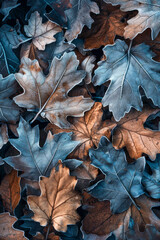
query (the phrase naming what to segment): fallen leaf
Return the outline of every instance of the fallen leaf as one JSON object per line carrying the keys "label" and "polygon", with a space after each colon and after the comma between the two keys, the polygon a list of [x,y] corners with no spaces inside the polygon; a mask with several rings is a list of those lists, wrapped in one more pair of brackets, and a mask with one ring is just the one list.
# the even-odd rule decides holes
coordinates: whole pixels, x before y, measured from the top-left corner
{"label": "fallen leaf", "polygon": [[4,159],[5,162],[17,170],[25,172],[21,174],[21,178],[22,177],[33,180],[39,180],[39,176],[49,176],[51,169],[57,164],[59,159],[64,160],[71,151],[77,146],[78,142],[71,140],[71,133],[61,133],[54,136],[49,132],[45,143],[42,148],[39,145],[39,129],[37,125],[32,129],[30,125],[25,120],[21,118],[18,129],[19,138],[15,139],[9,139],[10,143],[21,153],[16,156],[10,156]]}
{"label": "fallen leaf", "polygon": [[17,230],[12,226],[15,222],[17,220],[16,217],[10,216],[8,212],[0,214],[0,239],[3,240],[16,240],[27,239],[26,237],[25,239],[23,232],[19,230]]}
{"label": "fallen leaf", "polygon": [[[138,236],[144,236],[145,230],[147,230],[149,226],[153,225],[160,231],[160,224],[159,226],[160,221],[158,217],[154,213],[152,210],[152,207],[160,205],[158,201],[151,200],[144,195],[140,197],[135,200],[137,204],[140,208],[139,210],[133,205],[126,211],[122,213],[118,214],[113,214],[110,210],[110,205],[108,201],[102,201],[100,202],[89,195],[84,194],[83,206],[88,212],[83,221],[83,231],[89,236],[84,240],[89,239],[94,239],[89,237],[91,234],[95,234],[97,236],[97,240],[105,239],[110,236],[112,231],[116,237],[120,240],[125,239],[129,239],[127,236],[131,231],[132,235],[130,236],[135,236],[135,239],[139,239]],[[151,240],[153,238],[146,238],[147,240]]]}
{"label": "fallen leaf", "polygon": [[80,34],[85,24],[88,28],[91,28],[92,23],[94,22],[90,15],[90,12],[97,14],[99,13],[99,9],[97,3],[93,1],[89,0],[70,0],[70,2],[72,6],[73,7],[65,11],[68,21],[68,28],[65,34],[65,39],[66,37],[67,41],[71,41],[77,38],[78,34]]}
{"label": "fallen leaf", "polygon": [[14,209],[15,209],[19,202],[20,198],[20,177],[17,176],[17,171],[13,170],[12,169],[11,173],[10,173],[4,177],[0,185],[0,192],[1,198],[3,202],[3,205],[5,209],[5,211],[9,212],[13,214]]}
{"label": "fallen leaf", "polygon": [[100,141],[99,145],[97,149],[89,149],[89,155],[92,161],[92,165],[100,169],[105,175],[105,179],[101,180],[90,187],[87,190],[92,196],[97,198],[102,201],[105,200],[109,200],[111,204],[111,211],[114,213],[119,213],[123,212],[129,208],[133,204],[137,208],[139,208],[136,203],[134,199],[135,199],[144,194],[144,190],[141,183],[142,177],[143,172],[145,167],[145,157],[140,158],[135,162],[131,164],[127,163],[125,152],[122,150],[116,151],[113,147],[111,143],[103,136]]}
{"label": "fallen leaf", "polygon": [[156,153],[160,153],[160,132],[158,131],[154,131],[150,129],[144,128],[144,124],[149,115],[154,114],[159,111],[148,107],[145,107],[142,112],[139,112],[135,110],[133,110],[117,123],[117,125],[114,129],[112,135],[112,139],[113,145],[116,149],[120,149],[124,147],[126,147],[131,158],[135,158],[136,159],[142,156],[143,153],[147,154],[153,161],[156,157]]}
{"label": "fallen leaf", "polygon": [[81,219],[75,210],[82,204],[80,202],[81,198],[80,194],[74,190],[77,181],[74,177],[69,175],[69,169],[59,164],[59,171],[57,171],[53,168],[49,178],[44,177],[40,180],[41,196],[37,197],[38,196],[28,196],[27,200],[29,205],[31,209],[34,213],[33,220],[40,222],[41,226],[52,225],[56,231],[60,231],[65,232],[67,229],[67,225],[74,224]]}
{"label": "fallen leaf", "polygon": [[131,39],[135,38],[138,34],[144,32],[147,28],[151,28],[151,32],[152,40],[156,38],[160,30],[160,23],[159,25],[160,17],[160,9],[159,0],[135,0],[137,1],[130,0],[132,1],[124,0],[103,0],[107,3],[111,3],[113,5],[120,5],[121,7],[120,9],[123,11],[130,11],[137,10],[138,14],[134,17],[129,20],[128,21],[128,26],[125,27],[125,32],[124,34],[125,38],[129,38]]}
{"label": "fallen leaf", "polygon": [[32,13],[30,18],[28,22],[29,22],[28,25],[25,25],[24,28],[26,35],[32,39],[32,44],[38,48],[40,50],[45,50],[46,43],[47,44],[49,44],[56,41],[56,40],[54,37],[55,34],[61,31],[61,28],[56,24],[49,21],[45,22],[47,23],[42,23],[42,19],[37,11],[33,13]]}
{"label": "fallen leaf", "polygon": [[40,113],[44,117],[45,117],[52,123],[60,127],[69,127],[70,123],[66,120],[67,116],[72,116],[79,117],[83,116],[84,112],[90,109],[93,105],[93,101],[89,98],[85,98],[82,96],[72,97],[68,97],[68,92],[76,85],[82,81],[85,76],[85,72],[82,70],[77,71],[78,63],[75,53],[71,52],[70,53],[66,53],[59,59],[55,57],[51,63],[50,72],[47,77],[43,73],[41,69],[37,60],[32,61],[27,58],[22,58],[20,72],[15,74],[17,80],[19,84],[20,84],[24,91],[23,93],[15,97],[14,96],[14,100],[19,106],[24,107],[32,111],[38,111],[33,121],[37,118]]}
{"label": "fallen leaf", "polygon": [[121,36],[123,36],[124,32],[124,27],[126,26],[127,14],[112,6],[104,3],[102,0],[100,3],[100,14],[98,14],[93,17],[94,21],[92,25],[91,29],[86,29],[82,32],[82,36],[85,40],[85,49],[94,49],[99,48],[108,44],[113,44],[115,39],[116,35]]}
{"label": "fallen leaf", "polygon": [[131,41],[129,48],[125,42],[118,39],[113,45],[107,45],[103,50],[107,60],[99,62],[99,67],[95,71],[95,75],[93,79],[93,85],[100,85],[111,81],[107,90],[102,100],[103,106],[109,106],[109,110],[113,113],[114,118],[118,121],[124,117],[125,113],[128,113],[132,107],[139,111],[142,110],[143,103],[142,102],[141,95],[139,91],[139,87],[142,87],[147,98],[151,99],[155,106],[160,106],[160,98],[158,97],[160,93],[160,87],[159,75],[158,70],[160,66],[160,63],[153,60],[152,58],[155,54],[150,50],[149,51],[149,46],[143,43],[132,48],[132,43]]}
{"label": "fallen leaf", "polygon": [[11,74],[5,78],[4,79],[0,73],[0,121],[6,123],[10,123],[14,124],[18,121],[19,117],[19,108],[14,102],[11,98],[12,95],[16,93],[17,89],[18,86],[13,74]]}
{"label": "fallen leaf", "polygon": [[48,124],[46,128],[47,131],[51,130],[50,131],[54,134],[56,134],[62,132],[73,132],[73,140],[79,141],[79,144],[70,156],[70,158],[87,159],[88,157],[88,152],[91,147],[97,147],[100,139],[103,136],[107,136],[105,137],[109,138],[111,134],[111,129],[116,125],[114,122],[104,121],[102,120],[103,112],[102,108],[102,104],[98,102],[96,102],[90,111],[86,112],[84,116],[84,117],[72,119],[72,124],[70,128],[68,129],[61,129],[57,127],[53,124]]}

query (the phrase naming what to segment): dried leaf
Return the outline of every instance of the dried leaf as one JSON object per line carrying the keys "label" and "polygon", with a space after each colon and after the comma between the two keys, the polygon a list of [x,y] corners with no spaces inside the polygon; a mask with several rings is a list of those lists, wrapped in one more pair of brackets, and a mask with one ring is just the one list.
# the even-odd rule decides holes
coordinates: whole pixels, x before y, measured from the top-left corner
{"label": "dried leaf", "polygon": [[33,13],[32,13],[30,18],[28,22],[29,22],[27,26],[26,24],[24,27],[25,32],[28,37],[32,38],[32,44],[38,48],[40,50],[45,50],[46,43],[47,44],[49,44],[56,41],[56,40],[54,37],[55,34],[61,31],[61,28],[56,24],[49,21],[45,22],[47,23],[42,23],[42,19],[37,11]]}
{"label": "dried leaf", "polygon": [[[109,202],[107,201],[99,202],[95,199],[89,196],[90,195],[85,195],[84,204],[86,207],[84,208],[88,210],[88,215],[84,218],[83,223],[83,231],[88,234],[89,234],[87,239],[93,239],[89,238],[90,234],[97,234],[97,240],[104,239],[101,237],[105,236],[104,240],[105,239],[110,236],[110,233],[113,232],[117,238],[119,240],[125,239],[129,240],[131,238],[127,238],[130,232],[133,232],[131,236],[135,236],[135,239],[139,239],[138,236],[140,235],[144,236],[145,229],[147,230],[148,226],[153,224],[159,231],[160,229],[160,224],[159,226],[160,221],[158,217],[154,213],[151,208],[160,205],[160,203],[157,202],[148,198],[144,195],[136,199],[136,204],[140,207],[139,211],[133,204],[127,211],[119,214],[113,214],[110,210]],[[151,240],[153,238],[146,238],[147,240]]]}
{"label": "dried leaf", "polygon": [[81,205],[80,201],[81,197],[78,192],[74,190],[77,181],[74,177],[69,175],[69,168],[63,167],[60,163],[58,172],[53,168],[49,178],[44,177],[40,180],[41,196],[37,197],[38,196],[28,196],[27,200],[31,209],[33,210],[34,214],[33,220],[40,222],[41,226],[45,226],[51,224],[52,224],[55,230],[65,232],[67,229],[67,225],[71,224],[75,224],[80,219],[78,213],[77,215],[76,209]]}
{"label": "dried leaf", "polygon": [[2,213],[4,214],[0,214],[0,239],[3,240],[17,240],[28,239],[26,238],[25,238],[22,231],[18,230],[17,230],[12,226],[15,222],[17,219],[14,217],[9,215],[9,213]]}
{"label": "dried leaf", "polygon": [[73,158],[83,159],[83,160],[88,158],[88,152],[91,147],[98,146],[99,141],[102,136],[107,136],[105,137],[109,138],[111,134],[111,129],[116,125],[114,122],[110,122],[102,121],[103,112],[102,108],[102,104],[97,102],[98,103],[95,103],[91,110],[85,113],[84,117],[78,118],[74,118],[71,125],[70,129],[61,129],[52,124],[48,124],[46,128],[47,132],[49,130],[54,134],[56,134],[62,132],[73,132],[73,140],[79,141],[79,144],[70,157]]}
{"label": "dried leaf", "polygon": [[124,36],[131,39],[135,38],[138,34],[144,32],[147,28],[151,28],[151,33],[152,39],[156,38],[160,30],[160,23],[159,25],[160,17],[160,7],[159,0],[135,0],[137,1],[131,0],[132,1],[124,0],[103,0],[107,3],[110,3],[114,5],[121,5],[121,10],[124,11],[129,11],[136,10],[139,12],[138,13],[135,17],[131,18],[128,22],[128,26],[125,28],[125,32]]}
{"label": "dried leaf", "polygon": [[5,211],[9,212],[13,214],[13,212],[15,208],[18,204],[20,199],[20,177],[17,176],[17,171],[13,170],[12,170],[10,174],[6,175],[3,179],[0,185],[0,193],[3,203],[3,205],[5,209]]}
{"label": "dried leaf", "polygon": [[90,29],[93,22],[93,20],[90,15],[90,12],[97,14],[99,13],[99,9],[97,4],[93,1],[89,0],[70,0],[70,2],[72,6],[72,8],[65,11],[65,13],[68,19],[68,29],[65,34],[65,38],[69,41],[71,41],[77,38],[78,34],[80,34],[85,24]]}
{"label": "dried leaf", "polygon": [[79,117],[83,116],[84,112],[88,110],[92,107],[93,103],[91,99],[81,96],[73,97],[68,97],[68,92],[76,85],[81,82],[85,75],[84,71],[77,71],[78,61],[75,54],[73,52],[69,53],[66,53],[59,59],[55,57],[51,63],[50,72],[47,77],[43,73],[41,69],[37,60],[32,61],[27,58],[22,58],[21,64],[21,68],[19,73],[15,74],[17,80],[21,86],[25,90],[22,94],[15,97],[14,99],[17,104],[22,107],[25,107],[31,111],[39,111],[34,119],[35,120],[40,113],[42,116],[47,118],[50,122],[55,124],[60,127],[69,127],[70,123],[66,120],[67,116],[72,116]]}
{"label": "dried leaf", "polygon": [[110,142],[104,137],[102,137],[99,144],[98,148],[96,150],[92,149],[89,150],[89,154],[93,165],[101,170],[105,175],[105,179],[98,182],[87,189],[90,194],[95,197],[102,201],[103,200],[110,200],[111,206],[111,211],[114,213],[119,213],[123,212],[129,208],[133,204],[137,209],[139,208],[136,204],[134,199],[137,198],[144,193],[144,190],[141,183],[142,177],[143,172],[145,167],[145,157],[140,158],[135,162],[131,164],[127,163],[125,154],[123,150],[119,151],[115,150]]}

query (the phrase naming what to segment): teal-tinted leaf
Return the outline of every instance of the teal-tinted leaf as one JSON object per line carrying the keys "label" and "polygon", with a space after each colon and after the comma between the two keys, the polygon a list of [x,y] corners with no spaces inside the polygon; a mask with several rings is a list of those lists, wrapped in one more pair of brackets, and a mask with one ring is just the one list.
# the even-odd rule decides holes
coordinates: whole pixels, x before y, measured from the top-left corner
{"label": "teal-tinted leaf", "polygon": [[111,81],[107,90],[102,100],[103,105],[105,106],[109,105],[109,110],[113,112],[114,118],[118,121],[127,113],[130,111],[131,107],[133,107],[138,110],[142,110],[142,105],[143,105],[139,89],[140,85],[142,87],[145,93],[146,97],[151,99],[155,105],[160,106],[160,73],[159,75],[160,64],[152,59],[154,53],[150,50],[148,45],[142,44],[138,45],[134,47],[128,47],[124,41],[118,40],[112,45],[107,45],[103,50],[107,60],[99,62],[99,66],[95,73],[93,80],[94,85],[100,85],[105,83],[110,80]]}
{"label": "teal-tinted leaf", "polygon": [[152,198],[156,199],[160,199],[160,156],[158,153],[156,160],[154,162],[148,161],[147,160],[147,164],[150,166],[152,173],[153,174],[149,174],[146,169],[145,171],[144,174],[142,181],[147,191]]}
{"label": "teal-tinted leaf", "polygon": [[59,159],[64,160],[67,156],[67,155],[71,153],[78,144],[79,142],[71,140],[71,133],[61,133],[53,136],[49,131],[47,138],[45,143],[42,148],[39,145],[39,129],[36,125],[33,129],[22,117],[18,129],[19,139],[9,139],[10,143],[21,153],[17,156],[13,156],[5,158],[4,161],[16,169],[25,172],[20,176],[32,180],[39,180],[39,176],[49,176],[51,169],[57,164]]}
{"label": "teal-tinted leaf", "polygon": [[98,168],[106,175],[105,180],[100,181],[94,185],[88,188],[89,193],[95,197],[102,201],[105,200],[110,200],[111,204],[111,209],[113,213],[119,213],[123,212],[129,208],[132,203],[138,208],[134,200],[136,198],[143,194],[144,192],[143,188],[141,184],[142,175],[145,165],[145,157],[139,158],[134,164],[128,164],[126,158],[125,154],[123,150],[119,151],[115,150],[110,142],[104,137],[102,137],[99,146],[96,150],[90,148],[89,154],[93,165]]}

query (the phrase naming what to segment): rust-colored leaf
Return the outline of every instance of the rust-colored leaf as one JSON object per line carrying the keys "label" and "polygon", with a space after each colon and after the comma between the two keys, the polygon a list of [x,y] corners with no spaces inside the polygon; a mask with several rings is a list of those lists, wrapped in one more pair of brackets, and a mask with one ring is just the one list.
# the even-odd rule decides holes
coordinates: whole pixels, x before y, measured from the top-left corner
{"label": "rust-colored leaf", "polygon": [[144,124],[149,115],[156,113],[159,109],[154,109],[147,107],[145,107],[142,112],[137,111],[133,110],[117,123],[117,127],[113,129],[113,138],[112,136],[113,145],[116,149],[120,149],[124,147],[126,147],[128,151],[131,158],[135,158],[136,159],[142,156],[142,152],[150,156],[150,158],[154,160],[156,158],[156,154],[160,152],[160,133],[159,131],[155,131],[145,128],[144,129]]}
{"label": "rust-colored leaf", "polygon": [[40,180],[41,196],[28,196],[28,202],[31,209],[34,213],[33,220],[38,221],[42,226],[46,226],[52,224],[55,230],[60,231],[67,231],[67,224],[75,224],[80,218],[76,210],[81,204],[80,201],[81,197],[78,192],[74,190],[77,181],[74,177],[69,175],[69,169],[59,164],[59,171],[56,171],[54,167],[49,178],[44,177]]}
{"label": "rust-colored leaf", "polygon": [[14,217],[12,215],[11,217],[7,211],[6,213],[0,214],[0,239],[3,240],[17,240],[28,239],[23,236],[23,232],[19,230],[14,229],[12,225],[14,224],[17,219]]}
{"label": "rust-colored leaf", "polygon": [[17,176],[17,171],[13,170],[12,169],[11,173],[5,176],[0,185],[0,193],[3,203],[3,207],[4,205],[5,210],[11,213],[13,213],[13,212],[15,208],[18,204],[20,199],[20,177]]}
{"label": "rust-colored leaf", "polygon": [[[152,207],[159,206],[160,204],[158,201],[151,200],[144,195],[136,199],[136,202],[140,209],[138,209],[133,205],[126,211],[122,213],[118,214],[113,214],[110,210],[110,205],[108,201],[103,201],[99,202],[99,201],[93,198],[88,194],[84,194],[84,205],[88,205],[84,208],[88,210],[88,215],[84,218],[83,223],[83,231],[88,234],[95,234],[99,236],[104,236],[108,237],[112,231],[116,235],[117,239],[122,240],[130,230],[129,224],[131,224],[135,234],[139,235],[139,232],[144,232],[146,227],[153,224],[159,231],[160,229],[160,219],[156,216],[152,210]],[[132,221],[132,223],[129,222]],[[101,238],[96,238],[99,239]]]}
{"label": "rust-colored leaf", "polygon": [[54,134],[65,131],[68,132],[73,132],[73,139],[77,141],[80,141],[80,143],[70,156],[76,158],[83,159],[87,159],[88,155],[88,150],[93,147],[97,147],[100,139],[103,136],[107,136],[105,137],[109,138],[111,133],[111,129],[116,125],[114,122],[108,121],[103,121],[102,118],[103,115],[102,104],[98,102],[96,102],[90,111],[86,112],[84,116],[84,117],[79,118],[75,119],[72,119],[72,124],[70,128],[68,129],[61,129],[52,124],[48,124],[46,130],[49,130]]}
{"label": "rust-colored leaf", "polygon": [[94,22],[92,25],[91,29],[85,29],[82,34],[85,40],[85,47],[86,49],[90,49],[99,48],[108,44],[113,44],[115,39],[116,35],[123,36],[124,31],[124,27],[127,25],[126,20],[127,22],[127,17],[126,19],[127,13],[123,12],[116,7],[112,7],[111,5],[106,4],[102,1],[100,1],[100,10],[101,8],[100,14],[96,15],[94,15]]}

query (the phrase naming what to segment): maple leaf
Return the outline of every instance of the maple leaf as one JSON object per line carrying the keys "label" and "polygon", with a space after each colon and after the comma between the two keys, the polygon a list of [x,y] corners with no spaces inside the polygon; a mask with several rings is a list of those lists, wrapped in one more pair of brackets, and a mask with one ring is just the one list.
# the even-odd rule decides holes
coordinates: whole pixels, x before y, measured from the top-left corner
{"label": "maple leaf", "polygon": [[84,47],[85,45],[85,49],[92,49],[99,48],[108,44],[113,44],[115,39],[116,35],[123,36],[124,32],[124,28],[126,25],[126,13],[123,12],[116,8],[106,4],[102,1],[101,3],[100,1],[100,14],[93,16],[94,22],[92,25],[91,29],[86,29],[82,32],[82,36],[85,40]]}
{"label": "maple leaf", "polygon": [[95,146],[97,147],[101,137],[105,136],[109,138],[111,134],[111,129],[115,126],[114,122],[110,122],[102,121],[103,112],[102,108],[102,104],[98,102],[96,102],[90,111],[89,111],[85,113],[84,117],[72,119],[71,123],[72,123],[71,127],[68,129],[62,129],[58,128],[53,124],[49,124],[46,128],[47,132],[49,130],[54,134],[56,134],[62,132],[73,132],[73,140],[79,141],[79,144],[73,152],[70,157],[74,158],[83,159],[87,159],[88,155],[88,152],[90,148]]}
{"label": "maple leaf", "polygon": [[160,199],[160,157],[158,153],[156,160],[154,162],[148,161],[147,162],[151,170],[152,174],[149,174],[146,169],[144,172],[142,182],[145,187],[145,188],[151,197],[155,199]]}
{"label": "maple leaf", "polygon": [[56,231],[60,231],[65,232],[67,229],[67,225],[71,224],[75,224],[80,218],[76,211],[76,210],[81,204],[81,197],[79,193],[74,190],[76,185],[77,181],[74,176],[70,176],[68,168],[62,166],[62,164],[59,164],[59,171],[56,171],[53,167],[49,178],[44,177],[40,180],[41,196],[28,196],[27,200],[29,205],[31,209],[34,213],[33,220],[40,222],[41,226],[45,226],[51,223]]}
{"label": "maple leaf", "polygon": [[102,100],[103,105],[105,106],[109,105],[109,110],[113,112],[114,117],[118,122],[123,116],[124,118],[125,113],[129,112],[132,107],[140,111],[142,108],[142,104],[141,96],[139,92],[139,87],[140,85],[143,89],[147,98],[150,98],[156,106],[160,106],[160,101],[159,97],[160,91],[160,87],[159,75],[158,71],[160,64],[152,59],[154,53],[149,50],[149,45],[141,44],[134,47],[128,46],[125,42],[120,40],[116,40],[115,44],[111,45],[107,45],[103,50],[105,55],[107,59],[105,61],[99,62],[99,66],[95,73],[93,80],[94,85],[100,85],[105,83],[110,80],[112,80]]}
{"label": "maple leaf", "polygon": [[94,63],[96,59],[95,56],[91,55],[89,56],[88,56],[82,61],[81,66],[84,71],[85,69],[86,74],[85,81],[86,84],[90,84],[91,83],[92,75],[92,71],[95,66],[95,65]]}
{"label": "maple leaf", "polygon": [[61,28],[56,24],[49,21],[45,22],[47,23],[42,23],[42,19],[37,11],[33,13],[32,13],[30,18],[28,22],[29,22],[27,26],[26,24],[24,27],[25,32],[28,37],[32,38],[32,44],[36,46],[39,50],[45,50],[45,45],[53,42],[57,40],[52,36],[61,31]]}
{"label": "maple leaf", "polygon": [[17,87],[18,86],[16,82],[13,74],[10,75],[4,78],[3,78],[1,74],[0,75],[0,121],[6,123],[4,122],[15,123],[19,118],[19,108],[10,97],[14,94],[16,93]]}
{"label": "maple leaf", "polygon": [[121,10],[124,11],[128,11],[137,10],[138,14],[134,17],[127,21],[129,25],[125,28],[125,31],[124,36],[131,39],[135,38],[138,34],[144,32],[147,28],[151,28],[151,32],[152,40],[157,37],[158,34],[160,30],[160,23],[159,25],[160,17],[160,7],[159,0],[130,0],[132,1],[124,0],[103,0],[107,3],[110,3],[114,5],[121,5]]}
{"label": "maple leaf", "polygon": [[0,192],[1,198],[3,202],[3,205],[5,209],[5,211],[7,211],[13,214],[13,212],[16,206],[17,206],[20,199],[20,177],[17,176],[17,171],[13,170],[12,169],[11,173],[10,173],[4,177],[0,185]]}
{"label": "maple leaf", "polygon": [[144,192],[143,188],[141,184],[142,175],[145,165],[145,158],[139,158],[136,162],[131,164],[127,164],[126,156],[123,150],[119,151],[115,150],[110,142],[104,137],[102,137],[99,146],[96,150],[92,149],[89,150],[89,154],[93,165],[98,168],[106,175],[104,180],[100,180],[99,182],[88,188],[88,192],[93,196],[97,198],[102,201],[103,200],[110,200],[111,204],[111,209],[113,213],[120,213],[126,210],[130,207],[132,203],[138,208],[134,200],[136,198],[143,194]]}
{"label": "maple leaf", "polygon": [[76,85],[82,81],[85,76],[85,72],[81,70],[77,71],[78,64],[79,62],[76,57],[75,53],[71,52],[70,53],[66,53],[59,59],[55,57],[51,63],[50,72],[47,77],[43,73],[41,69],[37,60],[32,61],[27,58],[22,58],[20,72],[15,74],[16,79],[24,90],[24,92],[18,96],[14,97],[14,100],[19,106],[24,107],[31,111],[39,110],[33,121],[34,121],[40,113],[44,117],[45,117],[52,123],[60,127],[69,127],[70,123],[66,120],[67,116],[72,116],[79,117],[83,116],[84,112],[90,109],[93,105],[93,101],[89,98],[85,98],[82,96],[72,97],[68,97],[68,92]]}
{"label": "maple leaf", "polygon": [[[144,195],[139,197],[135,200],[138,206],[140,207],[139,210],[133,205],[126,211],[122,213],[118,214],[113,214],[110,210],[110,205],[108,201],[102,201],[100,202],[89,195],[84,194],[83,204],[88,213],[83,221],[83,231],[88,235],[83,239],[87,240],[94,239],[94,233],[98,240],[106,240],[110,235],[112,231],[116,237],[120,240],[125,239],[131,239],[127,237],[131,231],[132,235],[130,236],[135,236],[135,239],[142,239],[137,237],[140,235],[145,236],[144,234],[150,233],[147,231],[149,227],[154,226],[159,230],[160,230],[159,224],[160,222],[159,218],[153,212],[152,208],[160,205],[160,203],[149,198]],[[151,240],[154,235],[152,233],[151,238],[145,238],[148,240]]]}
{"label": "maple leaf", "polygon": [[39,129],[37,125],[32,129],[26,121],[21,118],[18,129],[19,138],[15,139],[9,139],[10,143],[21,153],[16,156],[11,156],[4,159],[5,163],[6,162],[17,170],[24,171],[20,176],[26,178],[33,180],[38,180],[40,176],[48,176],[51,170],[57,163],[59,159],[64,160],[71,151],[77,146],[78,142],[71,140],[71,133],[61,133],[54,136],[50,133],[48,133],[46,141],[42,148],[39,145]]}
{"label": "maple leaf", "polygon": [[66,37],[67,41],[71,41],[76,38],[77,38],[78,34],[80,34],[85,24],[88,28],[91,28],[92,23],[94,22],[90,15],[90,12],[97,14],[99,13],[99,9],[97,3],[93,2],[95,1],[87,0],[70,0],[70,2],[72,6],[73,7],[65,11],[65,13],[68,19],[68,28],[65,34],[65,39]]}
{"label": "maple leaf", "polygon": [[135,158],[136,159],[142,156],[142,152],[148,155],[153,161],[156,157],[156,153],[160,153],[160,132],[158,131],[154,131],[150,129],[144,128],[144,124],[149,115],[154,114],[160,110],[158,109],[154,109],[147,107],[145,107],[142,112],[139,112],[135,110],[131,110],[131,112],[127,114],[126,115],[125,117],[118,122],[116,127],[113,129],[112,136],[112,142],[115,149],[120,149],[124,147],[126,147],[131,158]]}
{"label": "maple leaf", "polygon": [[13,225],[17,219],[16,217],[10,216],[11,215],[7,212],[0,214],[0,230],[1,228],[0,235],[0,239],[3,240],[9,240],[7,239],[15,240],[28,239],[26,238],[25,238],[22,231],[18,230],[17,231],[14,227],[13,229]]}

